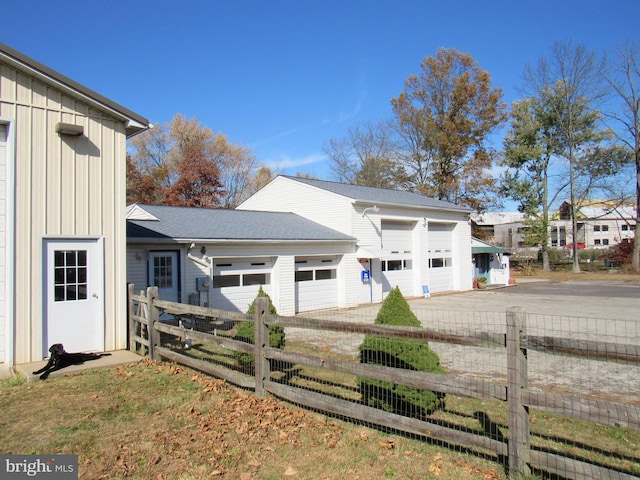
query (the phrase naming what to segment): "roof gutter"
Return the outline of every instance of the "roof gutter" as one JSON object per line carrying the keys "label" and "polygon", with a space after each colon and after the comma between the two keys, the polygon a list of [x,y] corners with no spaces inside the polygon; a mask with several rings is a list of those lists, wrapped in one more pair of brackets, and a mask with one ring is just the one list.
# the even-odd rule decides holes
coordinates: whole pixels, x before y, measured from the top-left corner
{"label": "roof gutter", "polygon": [[47,83],[55,86],[63,91],[81,99],[98,109],[107,112],[118,119],[124,122],[127,138],[137,134],[149,128],[149,120],[143,117],[71,79],[0,42],[0,59],[11,65],[36,77]]}
{"label": "roof gutter", "polygon": [[165,244],[169,243],[182,244],[200,243],[215,244],[227,244],[231,243],[238,244],[253,244],[257,242],[264,244],[274,244],[289,243],[293,242],[310,244],[317,243],[327,243],[325,242],[352,244],[358,240],[354,239],[315,239],[311,240],[299,239],[234,239],[236,238],[224,239],[196,238],[175,238],[167,237],[161,238],[127,237],[127,243],[136,244]]}
{"label": "roof gutter", "polygon": [[422,210],[427,209],[432,210],[451,211],[461,213],[470,213],[474,211],[474,210],[468,207],[454,206],[452,207],[436,206],[414,205],[393,203],[368,200],[354,199],[351,204],[358,205],[376,205],[379,207],[408,208],[416,210]]}

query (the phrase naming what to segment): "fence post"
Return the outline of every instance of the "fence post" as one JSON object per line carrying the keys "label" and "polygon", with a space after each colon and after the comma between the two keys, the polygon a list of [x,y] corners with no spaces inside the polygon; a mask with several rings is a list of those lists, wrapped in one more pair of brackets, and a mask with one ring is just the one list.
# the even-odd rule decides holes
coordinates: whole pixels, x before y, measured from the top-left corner
{"label": "fence post", "polygon": [[509,439],[508,443],[509,463],[509,472],[510,478],[516,478],[516,474],[526,475],[530,473],[528,464],[530,459],[529,450],[529,438],[530,432],[528,407],[524,406],[522,400],[523,390],[527,388],[527,351],[521,347],[521,341],[526,333],[525,311],[520,307],[509,307],[506,314],[507,322],[507,358],[508,380],[508,417]]}
{"label": "fence post", "polygon": [[254,310],[254,326],[255,330],[254,337],[254,354],[255,376],[256,381],[255,394],[257,398],[263,398],[267,395],[263,383],[270,377],[268,360],[264,354],[264,348],[269,346],[269,330],[265,320],[265,316],[268,312],[268,297],[257,297],[255,301]]}
{"label": "fence post", "polygon": [[159,360],[159,357],[155,350],[155,347],[160,344],[160,335],[155,324],[159,318],[158,310],[155,306],[155,299],[158,298],[158,286],[147,287],[147,293],[146,297],[147,303],[148,327],[149,351],[149,357],[153,360]]}

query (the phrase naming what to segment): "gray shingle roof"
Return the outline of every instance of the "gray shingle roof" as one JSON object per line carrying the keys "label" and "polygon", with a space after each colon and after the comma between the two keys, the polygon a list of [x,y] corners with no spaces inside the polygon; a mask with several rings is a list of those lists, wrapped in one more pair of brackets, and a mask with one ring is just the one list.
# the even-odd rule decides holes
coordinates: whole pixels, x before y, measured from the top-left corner
{"label": "gray shingle roof", "polygon": [[358,201],[379,204],[433,208],[440,209],[464,212],[471,212],[472,209],[447,202],[431,198],[418,194],[405,191],[394,190],[372,187],[346,184],[328,181],[282,175],[282,176],[298,182],[303,183]]}
{"label": "gray shingle roof", "polygon": [[160,239],[188,241],[194,239],[227,240],[255,240],[310,241],[314,240],[325,241],[345,241],[355,242],[354,238],[311,221],[292,213],[267,212],[220,209],[214,209],[162,206],[138,205],[159,220],[127,220],[127,239]]}

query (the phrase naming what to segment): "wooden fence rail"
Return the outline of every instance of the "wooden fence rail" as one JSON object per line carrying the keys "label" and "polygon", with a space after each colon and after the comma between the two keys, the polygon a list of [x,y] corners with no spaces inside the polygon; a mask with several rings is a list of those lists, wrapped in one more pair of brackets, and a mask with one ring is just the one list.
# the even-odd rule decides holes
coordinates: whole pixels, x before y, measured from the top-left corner
{"label": "wooden fence rail", "polygon": [[[455,333],[420,328],[388,326],[270,315],[266,298],[257,298],[253,318],[238,313],[158,300],[157,288],[152,287],[137,295],[129,288],[130,349],[144,348],[153,359],[164,358],[197,369],[245,388],[254,389],[258,398],[270,394],[303,406],[414,434],[432,437],[462,445],[489,449],[501,456],[507,456],[510,476],[526,474],[533,468],[561,476],[577,478],[624,479],[640,478],[630,474],[530,447],[529,407],[592,422],[596,422],[640,431],[640,409],[633,406],[592,399],[532,390],[528,388],[527,349],[599,360],[625,361],[633,365],[640,365],[640,346],[550,337],[528,336],[526,332],[526,313],[520,308],[507,309],[506,333],[471,332]],[[269,347],[269,326],[277,326],[424,340],[467,346],[507,349],[507,386],[458,375],[442,375],[331,359],[321,355],[302,354]],[[420,419],[406,417],[273,380],[270,369],[271,361],[278,361],[363,377],[472,398],[506,401],[508,415],[508,440],[497,439]],[[172,336],[184,342],[187,337],[203,343],[214,344],[226,349],[254,355],[254,375],[250,376],[203,360],[193,358],[163,347],[160,342],[160,333]],[[254,345],[229,338],[160,322],[160,312],[180,317],[197,316],[209,319],[214,326],[229,321],[254,321]]]}

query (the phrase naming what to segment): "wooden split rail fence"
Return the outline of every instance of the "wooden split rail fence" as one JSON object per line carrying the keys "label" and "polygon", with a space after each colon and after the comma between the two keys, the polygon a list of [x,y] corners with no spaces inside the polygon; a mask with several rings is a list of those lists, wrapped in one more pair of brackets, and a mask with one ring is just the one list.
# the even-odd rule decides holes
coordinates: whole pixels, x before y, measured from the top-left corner
{"label": "wooden split rail fence", "polygon": [[[268,315],[267,298],[257,298],[253,319],[245,314],[159,300],[156,286],[136,295],[130,285],[129,292],[130,349],[145,348],[152,359],[164,358],[199,370],[245,388],[254,389],[256,396],[263,397],[268,394],[315,410],[355,419],[399,431],[435,438],[463,446],[487,449],[508,460],[509,476],[525,475],[534,469],[562,477],[610,479],[639,479],[632,474],[530,447],[529,407],[587,421],[640,431],[640,409],[633,406],[528,389],[527,372],[527,351],[532,350],[602,360],[624,361],[632,365],[640,365],[640,346],[527,335],[524,311],[518,307],[507,309],[506,333],[466,332],[458,335],[424,328],[401,327]],[[323,355],[307,355],[269,347],[269,326],[277,326],[424,340],[476,347],[507,348],[507,385],[453,375],[442,375],[331,359]],[[496,439],[424,420],[394,414],[362,404],[271,380],[270,360],[311,367],[466,397],[506,402],[508,413],[508,439]],[[217,345],[226,349],[255,355],[255,373],[251,376],[202,360],[186,356],[161,345],[160,333],[171,335],[184,341],[187,336],[195,341]],[[253,320],[255,329],[254,345],[227,337],[171,325],[160,320],[161,313],[176,316],[194,316],[210,318],[212,325]]]}

